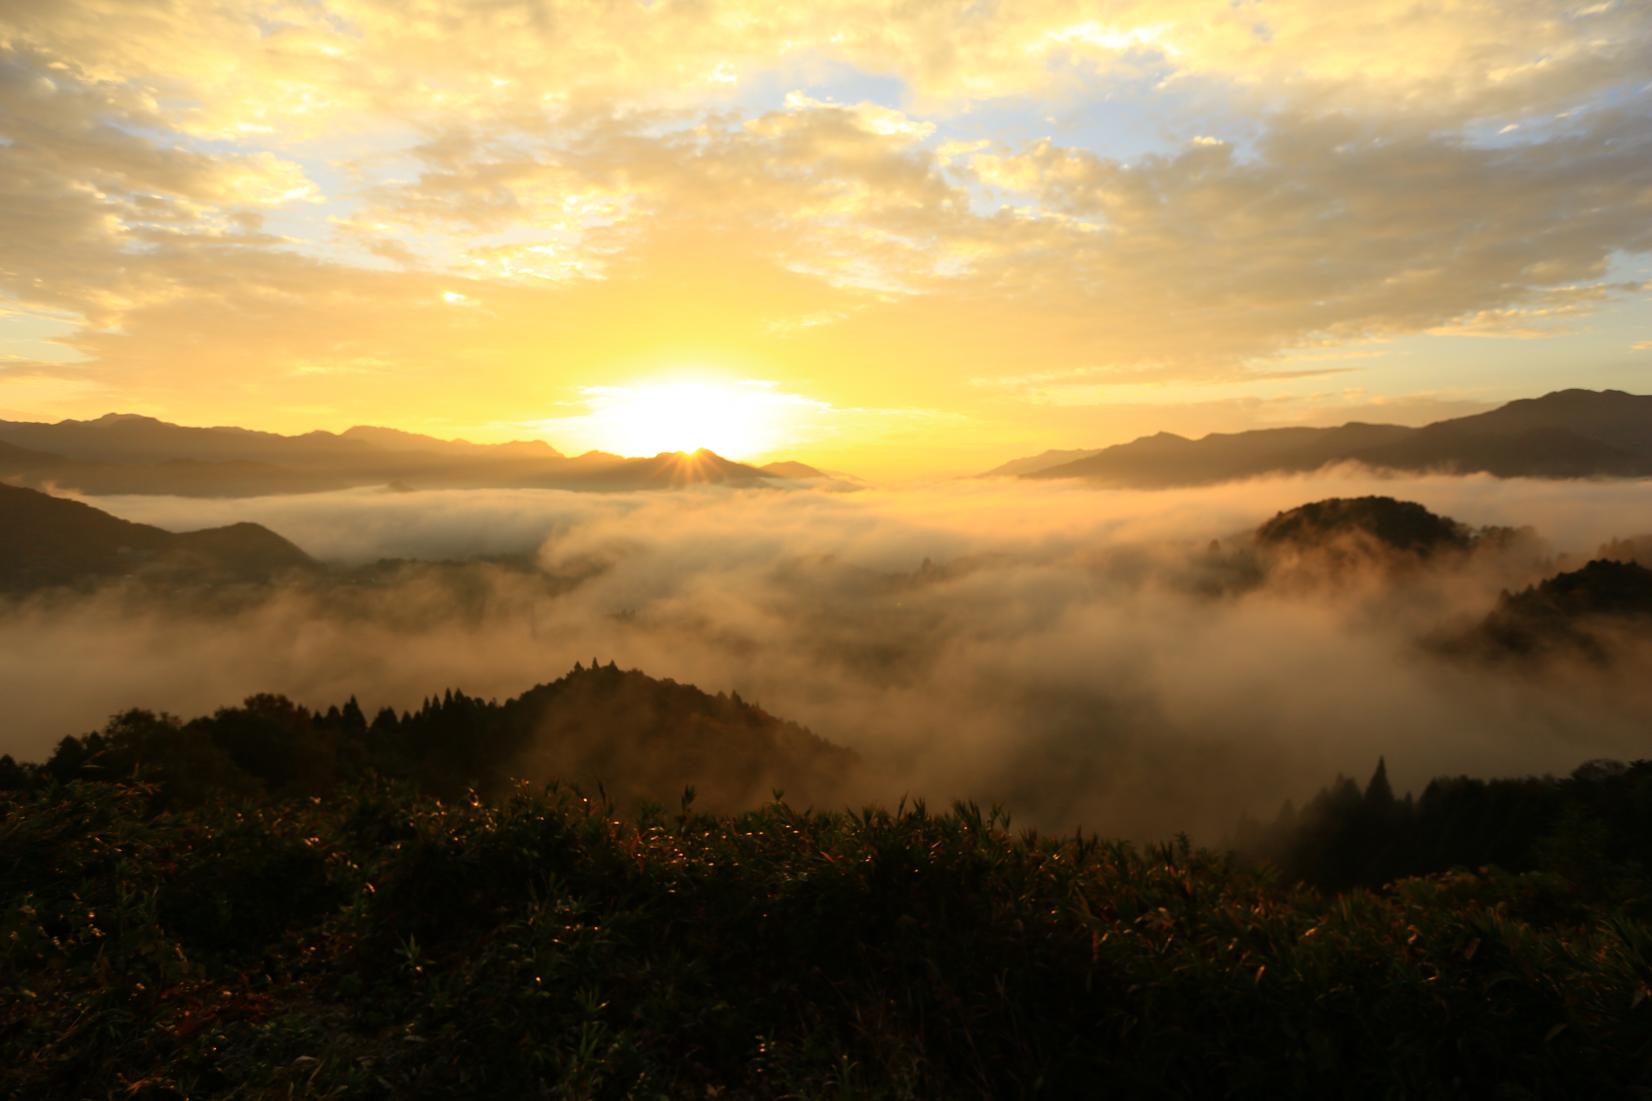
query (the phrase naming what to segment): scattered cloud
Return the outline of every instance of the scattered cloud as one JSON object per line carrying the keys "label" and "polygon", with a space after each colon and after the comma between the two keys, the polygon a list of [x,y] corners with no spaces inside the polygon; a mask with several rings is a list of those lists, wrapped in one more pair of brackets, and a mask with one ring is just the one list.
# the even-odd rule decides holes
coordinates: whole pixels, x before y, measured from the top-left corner
{"label": "scattered cloud", "polygon": [[[1295,351],[1417,333],[1568,337],[1622,297],[1618,268],[1652,250],[1652,135],[1641,61],[1652,47],[1652,13],[1629,3],[1582,11],[1556,0],[1426,7],[1386,0],[1332,13],[1319,4],[1122,3],[1102,17],[1068,0],[982,7],[698,4],[539,6],[482,2],[413,9],[379,0],[272,6],[257,0],[107,8],[78,0],[18,0],[0,16],[0,301],[72,320],[55,340],[96,385],[184,417],[267,419],[272,390],[299,377],[315,388],[278,406],[336,409],[345,418],[412,421],[452,409],[452,378],[463,374],[472,424],[520,418],[500,401],[544,406],[592,385],[710,357],[850,406],[886,406],[1005,417],[1004,395],[960,380],[1044,378],[1019,417],[1102,362],[1197,387]],[[1042,125],[1084,105],[1151,118],[1164,139],[1124,153],[1103,133]],[[406,383],[395,392],[304,365],[369,357],[396,363]],[[452,292],[487,309],[425,311]],[[21,339],[0,349],[15,361],[35,355]],[[1479,140],[1517,126],[1520,143]]]}

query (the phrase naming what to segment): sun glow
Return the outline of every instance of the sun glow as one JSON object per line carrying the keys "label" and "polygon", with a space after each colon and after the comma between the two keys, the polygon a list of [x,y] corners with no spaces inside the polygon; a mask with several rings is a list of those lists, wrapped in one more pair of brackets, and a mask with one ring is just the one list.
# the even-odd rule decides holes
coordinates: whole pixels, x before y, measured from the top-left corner
{"label": "sun glow", "polygon": [[598,448],[624,455],[651,455],[666,451],[710,450],[728,458],[743,459],[765,454],[787,441],[801,414],[820,405],[805,398],[778,392],[771,383],[750,380],[731,382],[695,380],[644,382],[624,386],[588,388],[585,393],[592,410],[588,418],[589,434]]}

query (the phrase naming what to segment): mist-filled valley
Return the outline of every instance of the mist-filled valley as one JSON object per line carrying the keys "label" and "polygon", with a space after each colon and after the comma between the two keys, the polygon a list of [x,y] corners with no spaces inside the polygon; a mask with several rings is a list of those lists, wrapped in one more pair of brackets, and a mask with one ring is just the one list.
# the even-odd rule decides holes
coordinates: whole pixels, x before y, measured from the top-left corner
{"label": "mist-filled valley", "polygon": [[[1182,832],[1217,843],[1243,815],[1269,816],[1287,799],[1301,801],[1339,772],[1364,776],[1381,756],[1401,792],[1444,773],[1489,776],[1566,772],[1586,759],[1641,756],[1652,711],[1652,635],[1644,618],[1607,615],[1522,626],[1517,645],[1491,622],[1514,594],[1601,556],[1636,558],[1634,537],[1652,531],[1652,495],[1641,481],[1555,482],[1466,477],[1386,477],[1347,467],[1319,474],[1153,492],[970,480],[854,492],[699,487],[666,493],[596,494],[548,490],[354,491],[223,500],[148,496],[85,498],[110,514],[177,532],[255,522],[293,542],[313,564],[234,578],[128,572],[9,595],[0,625],[0,696],[8,700],[4,754],[40,761],[64,735],[88,733],[130,707],[192,718],[264,692],[319,710],[354,697],[365,712],[414,709],[443,690],[506,700],[592,660],[740,697],[859,756],[858,767],[813,790],[823,807],[920,798],[1002,804],[1021,823],[1157,840]],[[1269,532],[1270,518],[1310,502],[1370,496],[1413,502],[1454,522],[1397,534],[1382,525],[1417,517],[1333,516]],[[534,782],[605,777],[543,774],[543,759],[508,763]]]}

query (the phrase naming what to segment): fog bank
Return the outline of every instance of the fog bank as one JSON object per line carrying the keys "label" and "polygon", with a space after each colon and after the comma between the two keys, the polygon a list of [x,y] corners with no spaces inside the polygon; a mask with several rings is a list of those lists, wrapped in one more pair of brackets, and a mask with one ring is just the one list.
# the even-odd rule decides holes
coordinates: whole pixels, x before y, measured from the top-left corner
{"label": "fog bank", "polygon": [[[1161,837],[1182,828],[1212,839],[1242,811],[1269,813],[1344,771],[1364,776],[1382,753],[1400,789],[1447,771],[1492,775],[1568,769],[1590,756],[1647,756],[1652,705],[1646,640],[1626,640],[1612,668],[1560,659],[1535,668],[1446,659],[1421,644],[1431,633],[1475,623],[1505,589],[1539,580],[1563,554],[1584,557],[1607,538],[1652,531],[1652,496],[1646,483],[1501,481],[1489,478],[1384,478],[1348,471],[1176,491],[1104,491],[1052,483],[958,482],[911,490],[854,493],[701,490],[616,496],[549,491],[345,493],[236,500],[100,497],[89,502],[123,517],[179,530],[253,519],[330,562],[529,554],[530,563],[380,571],[347,584],[320,580],[213,595],[162,596],[130,586],[38,597],[8,609],[0,623],[0,696],[10,701],[1,751],[38,760],[58,737],[95,728],[114,711],[136,705],[191,716],[266,690],[322,707],[355,693],[365,707],[407,707],[449,685],[480,696],[509,696],[593,657],[745,697],[864,754],[871,778],[859,797],[997,800],[1039,825]],[[1277,511],[1320,498],[1371,493],[1408,499],[1472,525],[1534,525],[1548,547],[1397,575],[1349,568],[1332,577],[1239,586],[1227,574],[1246,532]]]}

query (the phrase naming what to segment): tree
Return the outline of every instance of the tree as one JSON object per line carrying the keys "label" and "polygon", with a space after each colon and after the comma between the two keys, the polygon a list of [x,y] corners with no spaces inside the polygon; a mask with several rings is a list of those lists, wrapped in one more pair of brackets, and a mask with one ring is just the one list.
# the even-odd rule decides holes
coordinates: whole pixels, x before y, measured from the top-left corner
{"label": "tree", "polygon": [[1374,772],[1367,785],[1364,794],[1364,804],[1368,810],[1379,811],[1387,811],[1395,805],[1395,798],[1387,776],[1385,759],[1379,756],[1379,761]]}

